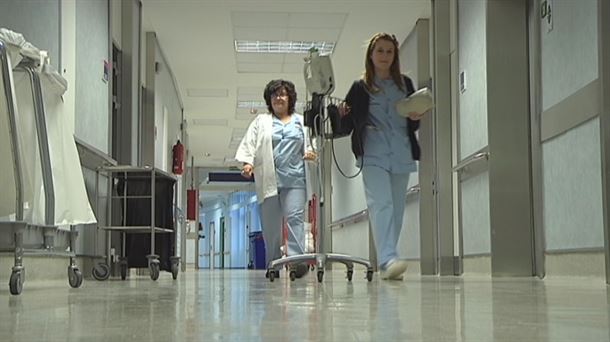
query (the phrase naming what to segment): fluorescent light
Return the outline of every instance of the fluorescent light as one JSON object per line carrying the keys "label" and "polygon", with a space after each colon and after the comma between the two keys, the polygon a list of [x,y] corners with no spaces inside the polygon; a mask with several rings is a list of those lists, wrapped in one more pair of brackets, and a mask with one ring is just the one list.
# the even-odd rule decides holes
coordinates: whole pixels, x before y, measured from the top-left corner
{"label": "fluorescent light", "polygon": [[254,41],[240,40],[235,40],[235,46],[236,52],[268,53],[299,53],[304,54],[308,53],[310,49],[314,47],[318,49],[321,55],[330,54],[334,51],[335,42],[317,41],[270,41],[258,40]]}
{"label": "fluorescent light", "polygon": [[267,107],[265,102],[263,101],[238,101],[237,106],[237,108],[244,108],[248,109],[255,108],[265,108]]}
{"label": "fluorescent light", "polygon": [[[248,109],[257,108],[266,109],[267,107],[266,102],[262,101],[245,101],[241,100],[237,102],[237,108]],[[300,109],[304,107],[305,103],[298,101],[295,104],[295,108]]]}

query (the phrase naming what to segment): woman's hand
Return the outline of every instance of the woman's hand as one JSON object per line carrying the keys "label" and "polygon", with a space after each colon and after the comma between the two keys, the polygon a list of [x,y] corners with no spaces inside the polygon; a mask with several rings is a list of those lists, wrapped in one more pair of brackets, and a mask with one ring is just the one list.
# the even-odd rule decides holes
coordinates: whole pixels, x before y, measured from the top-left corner
{"label": "woman's hand", "polygon": [[249,179],[252,177],[253,173],[253,167],[251,164],[245,163],[244,164],[242,167],[242,171],[241,172],[242,176],[248,179]]}
{"label": "woman's hand", "polygon": [[311,151],[307,151],[306,153],[305,151],[304,158],[302,159],[309,161],[315,161],[317,158],[317,154],[315,152]]}
{"label": "woman's hand", "polygon": [[349,114],[350,114],[351,108],[345,101],[344,101],[339,104],[338,108],[340,116],[343,117]]}
{"label": "woman's hand", "polygon": [[423,117],[425,113],[410,112],[409,114],[408,112],[408,118],[414,121],[418,121]]}

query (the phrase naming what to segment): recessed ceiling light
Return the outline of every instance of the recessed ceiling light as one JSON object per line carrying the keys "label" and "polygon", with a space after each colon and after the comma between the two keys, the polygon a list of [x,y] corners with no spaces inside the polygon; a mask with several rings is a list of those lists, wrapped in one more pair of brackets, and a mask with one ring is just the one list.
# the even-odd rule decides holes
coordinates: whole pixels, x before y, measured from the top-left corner
{"label": "recessed ceiling light", "polygon": [[311,48],[317,48],[321,55],[330,54],[333,52],[335,46],[335,42],[317,41],[276,41],[254,40],[251,41],[247,40],[234,40],[235,48],[236,52],[265,53],[299,53],[304,54],[308,53]]}
{"label": "recessed ceiling light", "polygon": [[247,109],[254,108],[266,108],[266,102],[262,101],[238,101],[237,104],[237,108],[249,108]]}
{"label": "recessed ceiling light", "polygon": [[[266,109],[267,107],[266,102],[262,101],[238,101],[237,104],[237,108],[254,109],[252,108],[262,109]],[[306,103],[298,101],[294,104],[296,108],[302,108],[305,104]]]}

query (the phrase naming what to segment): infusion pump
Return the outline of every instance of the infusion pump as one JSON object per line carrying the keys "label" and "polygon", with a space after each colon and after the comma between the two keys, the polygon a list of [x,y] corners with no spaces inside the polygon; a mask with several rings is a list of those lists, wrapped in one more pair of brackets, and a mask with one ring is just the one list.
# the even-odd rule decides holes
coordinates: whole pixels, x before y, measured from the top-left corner
{"label": "infusion pump", "polygon": [[335,83],[331,61],[329,55],[320,56],[318,50],[312,47],[309,52],[309,56],[305,58],[304,72],[304,76],[307,92],[311,95],[315,94],[324,95],[329,95],[334,91]]}

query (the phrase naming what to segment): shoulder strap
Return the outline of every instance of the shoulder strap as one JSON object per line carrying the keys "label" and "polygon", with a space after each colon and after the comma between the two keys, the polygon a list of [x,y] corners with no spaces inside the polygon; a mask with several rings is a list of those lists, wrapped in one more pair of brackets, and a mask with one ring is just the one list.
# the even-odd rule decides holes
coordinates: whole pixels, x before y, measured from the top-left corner
{"label": "shoulder strap", "polygon": [[406,75],[402,75],[405,86],[406,87],[407,95],[408,96],[414,92],[415,92],[412,82]]}

